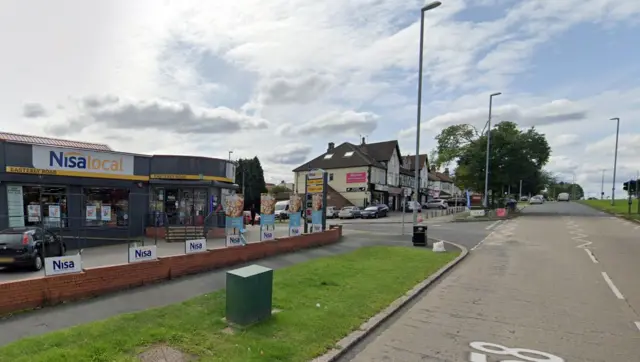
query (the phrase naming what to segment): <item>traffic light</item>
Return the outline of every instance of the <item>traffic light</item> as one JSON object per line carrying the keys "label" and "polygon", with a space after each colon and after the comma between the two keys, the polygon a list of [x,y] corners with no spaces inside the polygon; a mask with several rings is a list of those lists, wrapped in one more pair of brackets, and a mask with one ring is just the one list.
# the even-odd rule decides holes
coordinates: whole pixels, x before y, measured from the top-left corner
{"label": "traffic light", "polygon": [[632,194],[636,193],[637,188],[640,180],[630,180],[624,183],[623,184],[623,190],[628,192],[628,193]]}

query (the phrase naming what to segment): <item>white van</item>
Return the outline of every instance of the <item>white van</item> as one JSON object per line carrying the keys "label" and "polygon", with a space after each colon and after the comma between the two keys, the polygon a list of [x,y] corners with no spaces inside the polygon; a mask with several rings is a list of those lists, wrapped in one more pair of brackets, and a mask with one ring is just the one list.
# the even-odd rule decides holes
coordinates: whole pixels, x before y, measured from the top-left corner
{"label": "white van", "polygon": [[275,207],[274,216],[275,214],[276,219],[286,219],[288,218],[288,214],[290,203],[289,199],[284,201],[280,201],[276,202]]}
{"label": "white van", "polygon": [[559,193],[557,197],[557,201],[564,201],[569,202],[570,200],[570,198],[569,193]]}

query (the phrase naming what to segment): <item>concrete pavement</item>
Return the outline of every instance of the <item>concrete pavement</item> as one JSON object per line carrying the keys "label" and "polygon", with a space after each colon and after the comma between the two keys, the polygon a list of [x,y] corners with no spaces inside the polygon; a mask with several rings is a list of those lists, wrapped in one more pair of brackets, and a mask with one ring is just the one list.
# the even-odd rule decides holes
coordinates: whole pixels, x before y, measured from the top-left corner
{"label": "concrete pavement", "polygon": [[640,240],[631,236],[638,232],[636,225],[624,223],[572,202],[528,206],[523,217],[503,222],[448,276],[400,315],[388,322],[386,326],[344,356],[343,361],[363,362],[388,361],[469,361],[476,362],[501,361],[560,362],[564,361],[605,362],[627,362],[640,360],[640,320],[639,311],[640,283],[637,278],[640,273]]}

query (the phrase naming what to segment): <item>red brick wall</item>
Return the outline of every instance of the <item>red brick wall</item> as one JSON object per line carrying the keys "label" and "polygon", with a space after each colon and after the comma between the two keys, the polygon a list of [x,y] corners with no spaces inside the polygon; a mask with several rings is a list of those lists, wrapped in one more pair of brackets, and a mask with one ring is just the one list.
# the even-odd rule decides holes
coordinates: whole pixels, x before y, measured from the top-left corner
{"label": "red brick wall", "polygon": [[7,313],[91,297],[176,277],[239,264],[271,256],[308,248],[331,244],[338,242],[342,234],[341,226],[324,232],[278,239],[272,241],[250,244],[246,246],[211,250],[201,253],[164,257],[160,258],[156,261],[108,266],[84,269],[82,273],[36,278],[4,283],[0,283],[0,315]]}

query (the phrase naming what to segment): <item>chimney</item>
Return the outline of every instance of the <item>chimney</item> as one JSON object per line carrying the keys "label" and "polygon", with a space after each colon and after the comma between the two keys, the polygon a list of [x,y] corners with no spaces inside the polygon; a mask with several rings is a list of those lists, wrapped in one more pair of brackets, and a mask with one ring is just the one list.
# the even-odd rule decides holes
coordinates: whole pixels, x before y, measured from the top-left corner
{"label": "chimney", "polygon": [[444,172],[443,173],[447,176],[449,176],[450,173],[448,168],[445,168]]}
{"label": "chimney", "polygon": [[366,144],[365,139],[365,137],[362,137],[361,144],[364,145]]}
{"label": "chimney", "polygon": [[436,171],[436,167],[434,166],[432,166],[431,171],[433,173],[437,172]]}
{"label": "chimney", "polygon": [[335,145],[333,142],[329,142],[328,145],[328,151],[332,151],[334,149]]}

